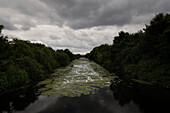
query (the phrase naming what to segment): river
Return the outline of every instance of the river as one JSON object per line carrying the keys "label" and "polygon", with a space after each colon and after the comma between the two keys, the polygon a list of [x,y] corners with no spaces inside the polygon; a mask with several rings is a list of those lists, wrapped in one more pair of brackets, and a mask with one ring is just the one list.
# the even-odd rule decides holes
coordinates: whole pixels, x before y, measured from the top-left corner
{"label": "river", "polygon": [[169,90],[149,85],[126,85],[119,87],[110,88],[111,81],[113,82],[114,79],[118,77],[114,76],[109,76],[109,73],[103,68],[97,64],[84,58],[80,58],[79,60],[75,60],[68,66],[63,68],[57,69],[55,71],[47,80],[42,81],[35,85],[29,85],[25,87],[18,89],[12,92],[5,93],[0,95],[0,112],[5,113],[170,113],[169,107],[170,103],[170,92]]}

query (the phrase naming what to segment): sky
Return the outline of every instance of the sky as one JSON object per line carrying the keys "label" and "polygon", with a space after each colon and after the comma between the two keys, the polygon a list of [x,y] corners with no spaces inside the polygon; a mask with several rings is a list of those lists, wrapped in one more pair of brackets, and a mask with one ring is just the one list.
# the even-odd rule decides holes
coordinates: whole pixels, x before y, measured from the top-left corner
{"label": "sky", "polygon": [[34,43],[41,43],[51,47],[56,50],[57,49],[68,49],[74,53],[84,54],[91,51],[93,48],[102,44],[112,44],[115,36],[117,36],[120,31],[126,31],[124,32],[134,33],[144,28],[156,14],[161,13],[170,13],[170,0],[0,0],[0,25],[6,26],[2,33],[9,36],[9,37],[22,39],[23,40],[29,40]]}

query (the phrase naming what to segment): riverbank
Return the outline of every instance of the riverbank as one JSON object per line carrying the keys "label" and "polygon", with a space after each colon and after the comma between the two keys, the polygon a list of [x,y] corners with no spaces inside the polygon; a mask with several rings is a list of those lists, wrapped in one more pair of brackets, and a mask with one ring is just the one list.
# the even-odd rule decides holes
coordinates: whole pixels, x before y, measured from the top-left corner
{"label": "riverbank", "polygon": [[[27,112],[26,108],[30,107],[36,111],[40,111],[44,108],[41,107],[35,108],[35,106],[31,104],[35,101],[35,105],[37,105],[36,101],[37,102],[40,101],[44,101],[40,98],[44,98],[50,103],[46,103],[44,104],[49,105],[53,100],[49,99],[54,96],[58,98],[66,97],[71,98],[76,98],[89,95],[94,95],[98,92],[103,88],[107,91],[109,90],[109,86],[111,82],[109,77],[105,77],[109,75],[108,74],[106,70],[95,63],[84,58],[80,58],[82,59],[75,60],[68,65],[68,66],[56,69],[55,72],[50,75],[50,77],[42,81],[41,81],[36,85],[32,85],[25,87],[19,88],[19,89],[1,94],[0,97],[1,102],[0,105],[2,106],[1,111],[6,111],[11,112],[20,111],[25,109],[26,111],[21,111],[23,112]],[[40,106],[43,104],[39,103],[38,105]],[[86,98],[89,99],[91,98]]]}
{"label": "riverbank", "polygon": [[136,82],[144,81],[149,83],[158,85],[159,87],[170,88],[170,58],[169,60],[170,54],[170,47],[169,43],[170,43],[169,37],[170,31],[170,24],[169,22],[170,14],[165,14],[161,13],[157,15],[151,20],[149,25],[146,25],[146,28],[135,33],[130,33],[122,31],[119,32],[118,36],[115,36],[112,45],[104,44],[94,48],[90,53],[86,54],[86,57],[94,61],[102,66],[111,72],[115,73],[121,78],[128,81],[133,80],[138,81]]}
{"label": "riverbank", "polygon": [[1,51],[0,58],[0,92],[11,89],[14,89],[21,86],[35,82],[42,80],[48,77],[49,74],[53,72],[54,69],[67,66],[69,63],[75,59],[80,57],[82,55],[75,55],[67,49],[63,50],[53,50],[52,48],[39,43],[32,43],[29,41],[21,40],[16,38],[8,39],[8,36],[4,36],[1,32],[4,26],[0,25],[0,53]]}

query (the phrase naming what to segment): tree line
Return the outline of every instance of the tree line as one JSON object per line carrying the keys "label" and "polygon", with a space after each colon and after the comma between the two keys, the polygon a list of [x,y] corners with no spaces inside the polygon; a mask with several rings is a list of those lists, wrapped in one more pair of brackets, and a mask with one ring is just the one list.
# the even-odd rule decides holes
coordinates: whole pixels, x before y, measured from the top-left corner
{"label": "tree line", "polygon": [[8,37],[3,35],[1,32],[4,27],[3,25],[0,25],[0,90],[5,90],[11,88],[17,87],[30,82],[34,81],[38,81],[43,79],[47,77],[55,69],[61,67],[66,66],[73,60],[80,57],[80,55],[75,55],[67,49],[63,50],[54,50],[50,47],[46,47],[45,45],[38,43],[31,43],[30,41],[26,41],[22,40],[16,38],[11,41],[9,41]]}
{"label": "tree line", "polygon": [[161,13],[159,14],[158,14],[151,20],[149,25],[146,25],[146,28],[135,33],[131,34],[123,31],[119,32],[119,36],[114,37],[113,44],[110,45],[104,44],[98,47],[95,47],[90,53],[86,54],[86,57],[96,62],[104,67],[111,72],[115,73],[122,78],[127,80],[134,79],[144,80],[162,86],[166,87],[170,87],[170,14],[165,14]]}

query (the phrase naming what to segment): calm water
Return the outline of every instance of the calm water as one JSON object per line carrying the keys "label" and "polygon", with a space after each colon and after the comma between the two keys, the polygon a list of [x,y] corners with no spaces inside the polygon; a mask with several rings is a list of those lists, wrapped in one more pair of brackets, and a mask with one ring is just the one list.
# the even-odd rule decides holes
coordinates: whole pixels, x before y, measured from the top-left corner
{"label": "calm water", "polygon": [[0,95],[0,112],[5,113],[9,112],[10,113],[170,113],[170,91],[165,89],[154,87],[156,86],[142,85],[138,84],[132,85],[123,85],[110,88],[111,81],[115,77],[105,77],[109,74],[107,71],[98,65],[86,59],[82,58],[71,63],[68,67],[64,68],[58,69],[52,74],[50,78],[44,81],[39,82],[36,86],[34,85],[19,89],[13,92],[10,92]]}

